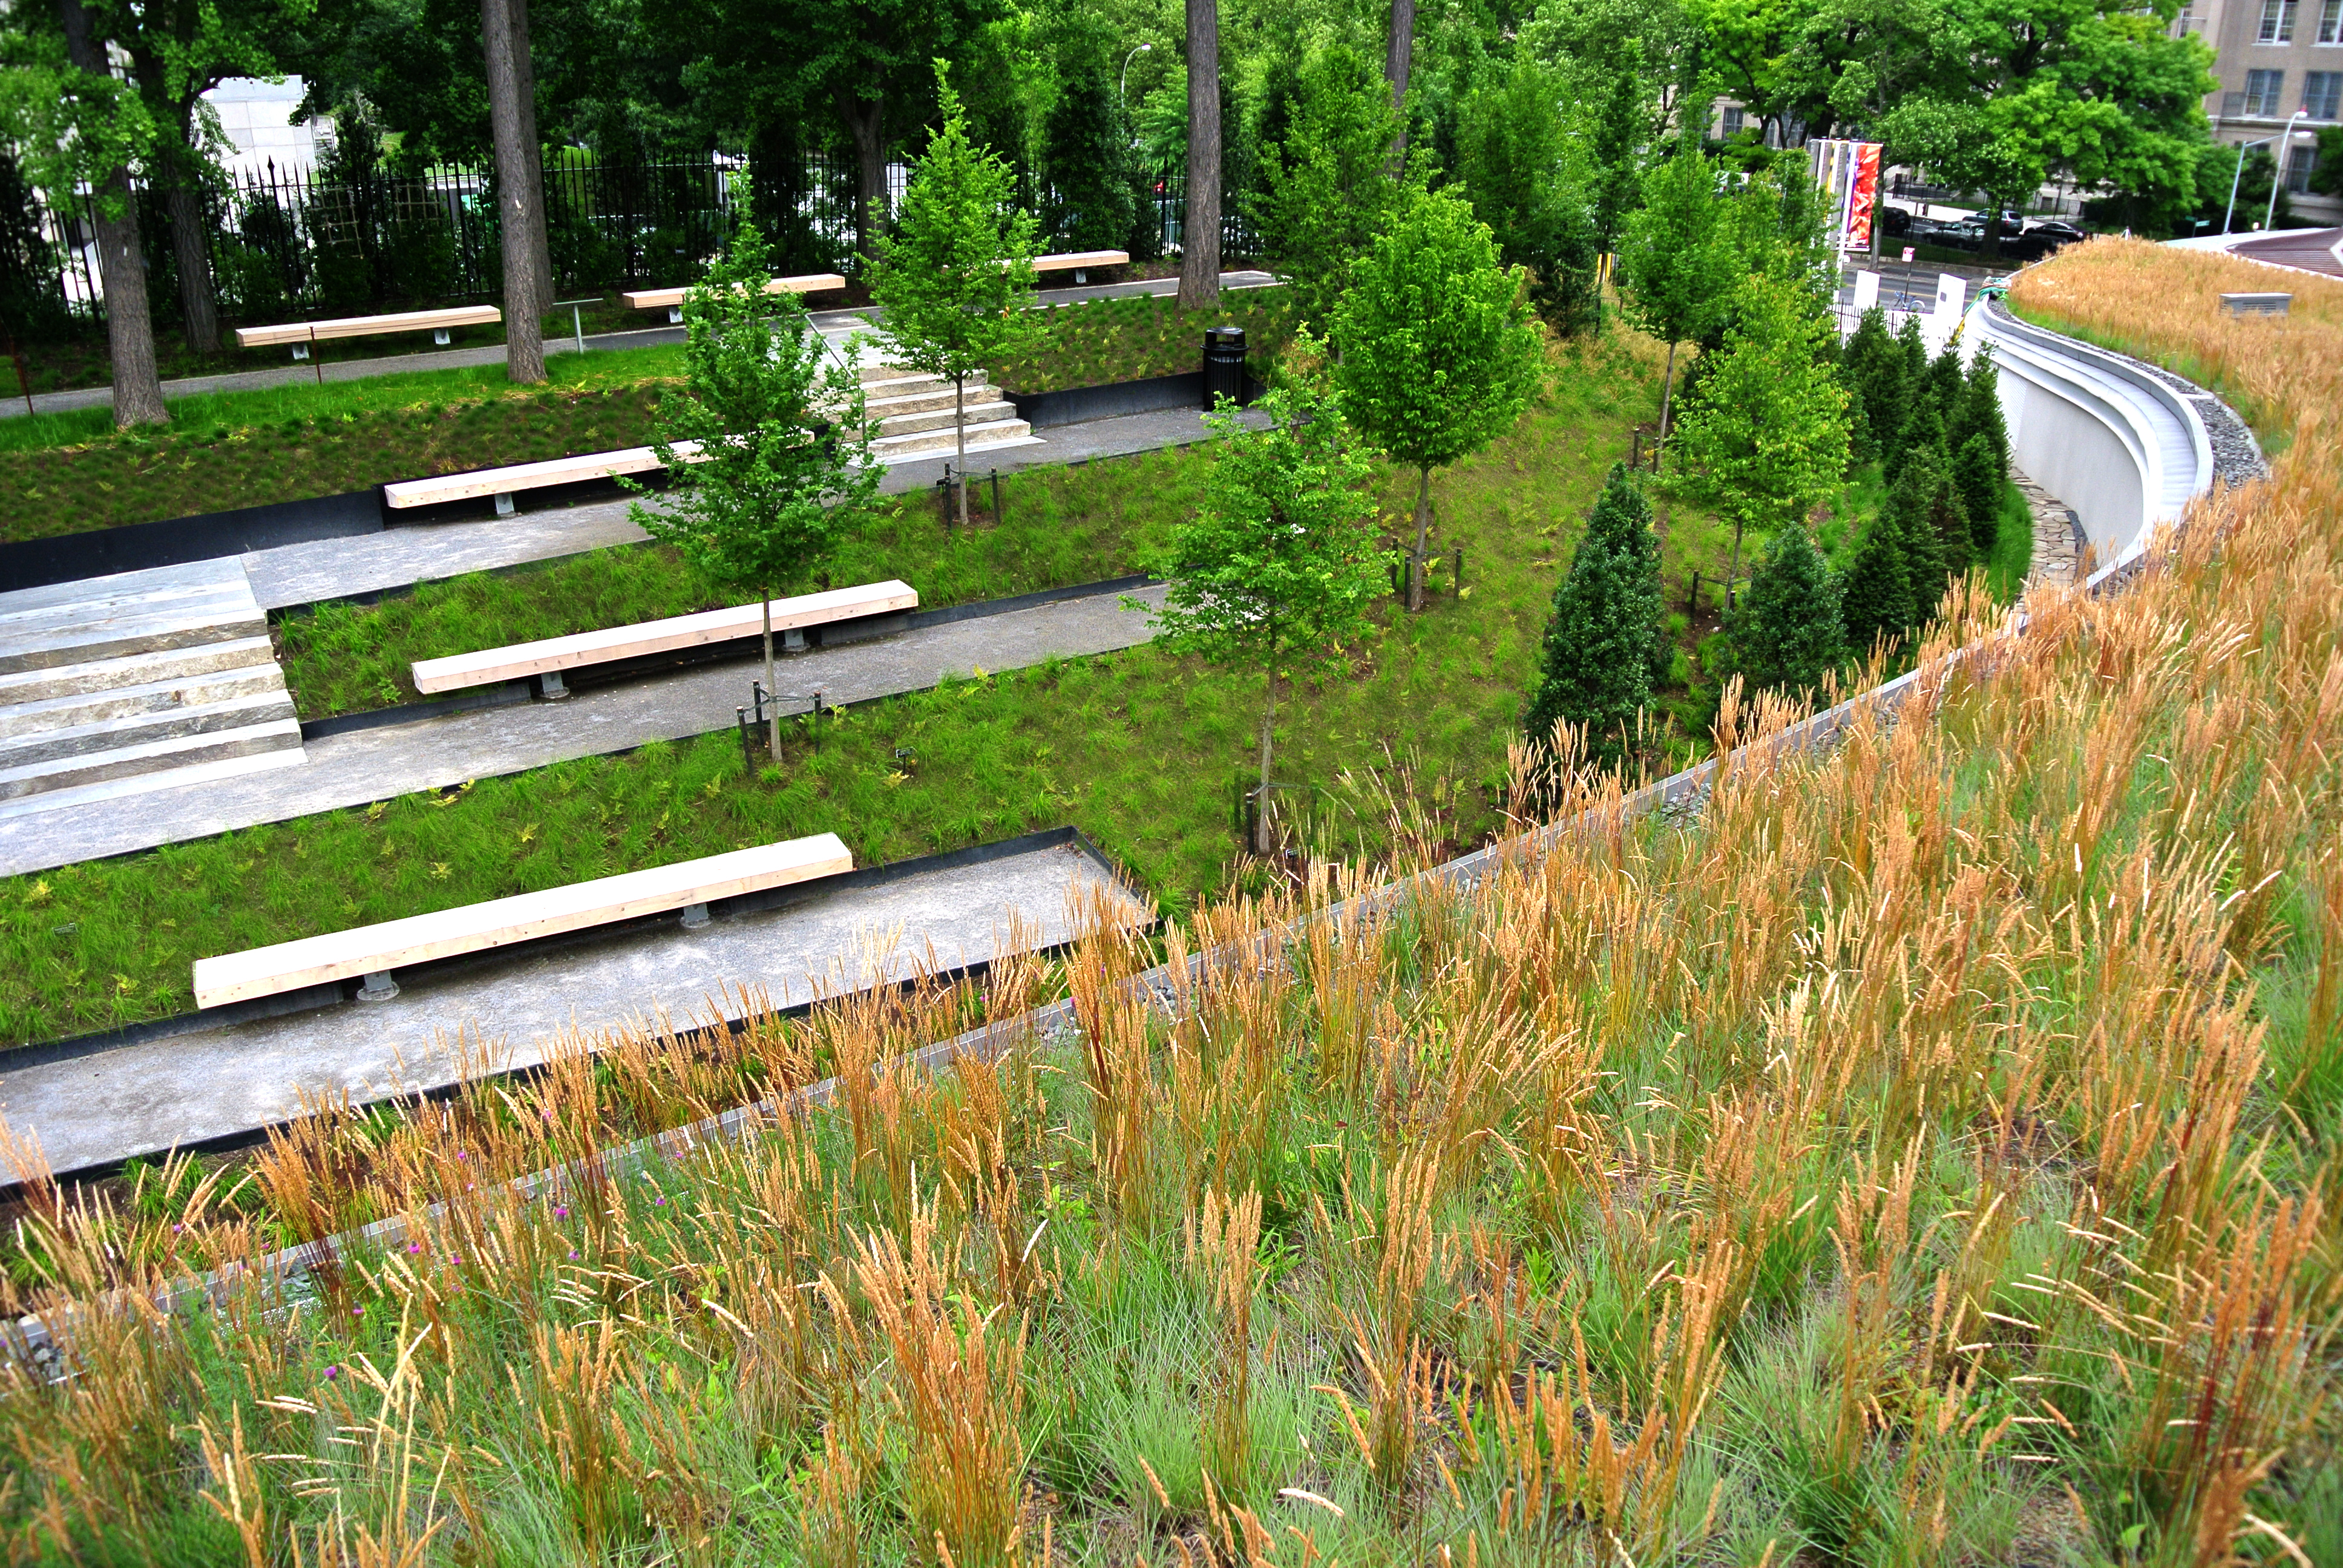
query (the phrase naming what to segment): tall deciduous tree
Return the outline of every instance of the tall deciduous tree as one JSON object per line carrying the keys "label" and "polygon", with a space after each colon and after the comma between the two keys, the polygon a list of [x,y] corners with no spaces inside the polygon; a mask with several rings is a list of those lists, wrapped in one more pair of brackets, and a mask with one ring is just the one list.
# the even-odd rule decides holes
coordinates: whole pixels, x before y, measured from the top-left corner
{"label": "tall deciduous tree", "polygon": [[1411,608],[1423,608],[1425,545],[1432,516],[1431,473],[1476,451],[1513,427],[1538,386],[1544,364],[1541,338],[1524,301],[1526,278],[1502,265],[1493,237],[1462,196],[1445,189],[1422,197],[1360,263],[1335,317],[1334,340],[1342,355],[1335,375],[1344,415],[1371,442],[1420,474],[1410,584]]}
{"label": "tall deciduous tree", "polygon": [[1028,341],[1041,327],[1039,315],[1029,308],[1036,225],[1031,215],[1014,206],[1015,176],[998,156],[970,141],[964,112],[949,79],[946,63],[934,62],[943,123],[912,172],[892,236],[880,236],[868,265],[873,296],[886,310],[886,330],[904,364],[954,381],[959,513],[963,527],[967,521],[965,381],[969,375]]}
{"label": "tall deciduous tree", "polygon": [[1253,215],[1304,318],[1322,328],[1330,323],[1360,258],[1390,226],[1422,180],[1392,171],[1389,150],[1402,125],[1367,57],[1336,43],[1319,51],[1305,65],[1292,118],[1283,140],[1265,152],[1265,192]]}
{"label": "tall deciduous tree", "polygon": [[1719,235],[1719,203],[1716,178],[1695,137],[1681,137],[1676,154],[1644,175],[1644,206],[1627,219],[1618,252],[1619,273],[1630,313],[1647,332],[1669,344],[1658,447],[1663,456],[1671,429],[1676,353],[1682,342],[1701,337],[1714,316],[1723,309],[1735,282],[1734,252]]}
{"label": "tall deciduous tree", "polygon": [[1388,32],[1385,73],[1394,116],[1400,119],[1400,128],[1389,149],[1395,173],[1405,151],[1407,102],[1414,44],[1416,15],[1415,0],[1392,0]]}
{"label": "tall deciduous tree", "polygon": [[1222,139],[1218,0],[1185,0],[1188,111],[1185,205],[1178,301],[1185,308],[1203,308],[1218,301],[1222,214]]}
{"label": "tall deciduous tree", "polygon": [[65,60],[33,55],[11,72],[9,121],[40,185],[54,190],[70,190],[85,180],[90,186],[112,367],[114,422],[119,427],[167,422],[169,416],[162,393],[147,298],[147,279],[129,169],[151,150],[156,130],[144,105],[116,79],[108,66],[105,45],[83,0],[59,0]]}
{"label": "tall deciduous tree", "polygon": [[1598,326],[1596,270],[1601,246],[1595,220],[1597,173],[1592,165],[1588,139],[1564,110],[1562,86],[1554,73],[1523,51],[1502,82],[1483,87],[1467,101],[1459,128],[1459,174],[1477,214],[1494,234],[1504,263],[1527,268],[1533,279],[1533,297],[1543,318],[1565,336]]}
{"label": "tall deciduous tree", "polygon": [[1373,467],[1322,392],[1304,384],[1273,387],[1260,406],[1269,421],[1263,428],[1247,425],[1227,406],[1207,418],[1219,436],[1203,508],[1172,531],[1156,569],[1173,579],[1156,620],[1158,646],[1262,671],[1267,688],[1259,734],[1255,849],[1266,854],[1272,847],[1270,799],[1278,684],[1294,666],[1328,662],[1367,628],[1371,604],[1386,590],[1389,558],[1378,549],[1371,528]]}
{"label": "tall deciduous tree", "polygon": [[551,300],[539,297],[533,236],[539,231],[537,206],[538,150],[529,140],[521,108],[523,90],[522,60],[529,45],[526,35],[517,30],[516,0],[481,0],[482,31],[494,146],[500,233],[508,379],[516,383],[538,383],[546,378],[541,317]]}
{"label": "tall deciduous tree", "polygon": [[[635,523],[719,584],[757,593],[764,602],[763,647],[767,690],[775,684],[770,602],[777,593],[810,577],[877,491],[882,470],[870,457],[870,436],[858,376],[833,358],[795,295],[769,296],[766,244],[758,229],[744,222],[702,283],[688,291],[682,308],[686,331],[684,389],[662,397],[655,450],[671,480],[665,506],[629,509]],[[772,756],[779,755],[779,716],[775,710],[768,736]]]}
{"label": "tall deciduous tree", "polygon": [[1044,218],[1050,243],[1071,252],[1123,247],[1133,231],[1135,186],[1131,164],[1128,133],[1115,105],[1114,87],[1102,68],[1091,62],[1073,72],[1043,122],[1042,165],[1049,194]]}
{"label": "tall deciduous tree", "polygon": [[1821,359],[1818,334],[1828,329],[1807,316],[1795,285],[1775,278],[1753,277],[1747,283],[1720,357],[1688,403],[1679,434],[1678,461],[1692,476],[1694,488],[1735,524],[1728,594],[1736,578],[1745,529],[1775,530],[1802,523],[1811,508],[1833,492],[1846,473],[1848,453],[1847,397],[1832,367]]}

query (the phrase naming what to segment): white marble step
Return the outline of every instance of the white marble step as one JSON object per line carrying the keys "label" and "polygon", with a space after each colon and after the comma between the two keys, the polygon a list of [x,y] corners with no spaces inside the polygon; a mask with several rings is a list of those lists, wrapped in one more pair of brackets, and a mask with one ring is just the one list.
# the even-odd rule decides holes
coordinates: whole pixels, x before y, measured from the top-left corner
{"label": "white marble step", "polygon": [[274,664],[272,640],[265,635],[120,656],[63,666],[35,668],[0,675],[0,707],[208,675],[216,672]]}
{"label": "white marble step", "polygon": [[[899,461],[910,457],[941,456],[955,453],[960,442],[949,422],[942,428],[883,438],[872,444],[873,456],[881,461]],[[1029,422],[1010,417],[966,427],[966,446],[969,452],[1033,443]]]}
{"label": "white marble step", "polygon": [[243,758],[264,752],[289,751],[288,760],[301,759],[299,722],[288,714],[234,728],[178,735],[91,754],[59,757],[0,769],[0,803],[37,802],[44,808],[75,803],[65,796],[75,788],[140,776],[151,778],[156,789],[188,781],[180,775],[187,766]]}
{"label": "white marble step", "polygon": [[0,798],[0,821],[55,809],[88,806],[170,789],[204,784],[272,769],[302,764],[307,759],[298,742],[298,725],[294,723],[292,742],[287,744],[278,727],[267,727],[273,743],[258,750],[242,750],[190,763],[166,760],[154,770],[126,774],[91,782],[69,785],[12,798]]}
{"label": "white marble step", "polygon": [[162,707],[71,723],[62,723],[0,738],[0,793],[13,793],[8,783],[21,773],[32,778],[43,777],[35,770],[48,763],[145,752],[148,747],[167,740],[194,739],[295,716],[295,709],[279,678],[260,689],[242,692],[199,703]]}
{"label": "white marble step", "polygon": [[282,671],[270,661],[136,684],[116,685],[0,706],[0,753],[14,740],[45,733],[122,724],[172,713],[189,713],[217,704],[265,694],[287,697]]}

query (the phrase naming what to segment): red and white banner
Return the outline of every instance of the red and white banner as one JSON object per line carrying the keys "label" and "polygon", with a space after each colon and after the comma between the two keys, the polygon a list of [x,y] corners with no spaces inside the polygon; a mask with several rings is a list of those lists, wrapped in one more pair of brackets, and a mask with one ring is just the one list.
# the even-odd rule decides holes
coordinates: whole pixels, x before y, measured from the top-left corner
{"label": "red and white banner", "polygon": [[1844,252],[1867,252],[1871,249],[1878,201],[1882,144],[1836,139],[1818,139],[1809,143],[1814,177],[1832,203],[1834,236],[1836,247]]}

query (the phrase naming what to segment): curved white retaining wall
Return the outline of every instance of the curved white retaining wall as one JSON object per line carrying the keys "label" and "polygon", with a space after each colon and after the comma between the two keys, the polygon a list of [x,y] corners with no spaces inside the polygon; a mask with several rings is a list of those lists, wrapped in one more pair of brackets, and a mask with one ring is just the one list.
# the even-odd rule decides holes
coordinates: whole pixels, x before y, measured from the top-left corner
{"label": "curved white retaining wall", "polygon": [[2211,489],[2214,458],[2204,421],[2187,397],[2156,376],[2116,355],[1990,311],[1982,303],[1969,313],[1963,337],[1972,354],[1982,344],[1992,349],[2016,466],[2077,512],[2097,562],[2093,581],[2128,564],[2144,551],[2160,523],[2177,522],[2190,499]]}

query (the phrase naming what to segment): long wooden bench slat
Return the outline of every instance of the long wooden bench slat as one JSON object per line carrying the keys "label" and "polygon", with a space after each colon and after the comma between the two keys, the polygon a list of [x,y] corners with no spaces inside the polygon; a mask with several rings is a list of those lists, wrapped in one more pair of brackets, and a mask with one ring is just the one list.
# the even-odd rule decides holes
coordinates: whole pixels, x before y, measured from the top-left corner
{"label": "long wooden bench slat", "polygon": [[[387,506],[396,509],[486,497],[604,477],[650,471],[661,466],[653,448],[643,447],[389,483],[383,487]],[[677,443],[676,452],[688,458],[698,451],[698,442]]]}
{"label": "long wooden bench slat", "polygon": [[1131,260],[1127,251],[1110,249],[1073,253],[1057,253],[1034,257],[1031,264],[1036,272],[1081,269],[1126,265]]}
{"label": "long wooden bench slat", "polygon": [[480,305],[412,312],[237,328],[235,336],[239,347],[263,347],[424,330],[448,329],[460,327],[496,324],[502,320],[500,309],[495,306]]}
{"label": "long wooden bench slat", "polygon": [[[832,273],[772,278],[762,291],[769,295],[820,292],[845,288],[846,281],[842,276]],[[624,292],[621,299],[630,308],[642,309],[673,307],[680,305],[689,290],[685,286]]]}
{"label": "long wooden bench slat", "polygon": [[852,870],[852,856],[837,835],[827,833],[197,960],[192,968],[196,1006],[206,1009],[653,914]]}
{"label": "long wooden bench slat", "polygon": [[[614,660],[678,651],[759,635],[763,624],[760,604],[753,602],[697,614],[414,662],[410,668],[417,690],[428,694],[570,669]],[[869,616],[917,608],[918,591],[899,579],[772,600],[772,624],[776,633]]]}

